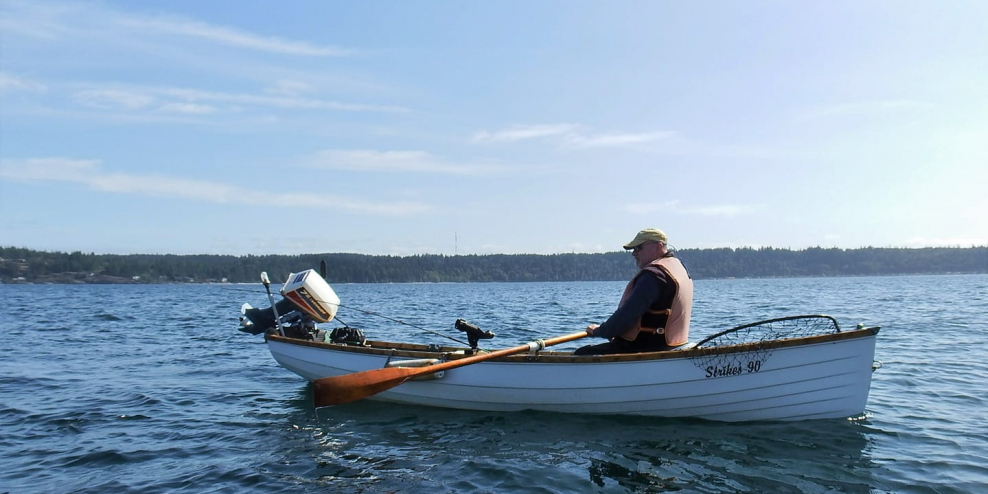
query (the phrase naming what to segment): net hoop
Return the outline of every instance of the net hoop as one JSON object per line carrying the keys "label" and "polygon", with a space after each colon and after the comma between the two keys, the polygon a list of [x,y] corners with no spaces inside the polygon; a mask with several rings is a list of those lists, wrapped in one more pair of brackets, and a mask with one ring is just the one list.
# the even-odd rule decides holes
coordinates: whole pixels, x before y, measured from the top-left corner
{"label": "net hoop", "polygon": [[[841,332],[838,322],[831,315],[800,315],[769,319],[739,326],[714,334],[698,342],[695,346],[697,348],[716,340],[734,340],[727,343],[716,343],[706,346],[722,346],[726,344],[754,343],[769,340],[811,336]],[[753,333],[752,329],[761,327],[766,336],[758,339],[748,339],[744,341],[737,341],[742,338],[731,338],[730,335],[744,333],[749,336]]]}
{"label": "net hoop", "polygon": [[[708,377],[725,377],[760,371],[772,356],[778,341],[790,339],[840,333],[840,326],[833,317],[826,315],[798,315],[765,320],[739,326],[717,333],[702,340],[696,344],[689,358],[697,367],[704,370]],[[736,347],[738,351],[723,352],[718,348]]]}

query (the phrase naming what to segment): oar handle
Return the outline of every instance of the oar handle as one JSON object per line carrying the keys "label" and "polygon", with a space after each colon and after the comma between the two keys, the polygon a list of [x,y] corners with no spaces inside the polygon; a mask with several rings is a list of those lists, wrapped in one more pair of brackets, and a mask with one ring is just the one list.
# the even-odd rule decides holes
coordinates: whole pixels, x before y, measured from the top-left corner
{"label": "oar handle", "polygon": [[536,352],[550,346],[571,341],[588,336],[584,330],[580,332],[546,339],[540,339],[532,341],[526,344],[515,347],[472,356],[461,359],[452,360],[438,364],[417,368],[421,370],[420,374],[428,374],[460,367],[471,364],[527,352]]}

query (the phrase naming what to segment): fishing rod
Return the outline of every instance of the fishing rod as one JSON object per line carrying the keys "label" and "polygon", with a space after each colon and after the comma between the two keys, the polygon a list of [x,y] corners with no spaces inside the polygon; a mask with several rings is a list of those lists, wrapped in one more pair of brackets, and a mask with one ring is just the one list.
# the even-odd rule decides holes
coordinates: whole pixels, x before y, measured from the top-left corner
{"label": "fishing rod", "polygon": [[[389,317],[379,313],[358,308],[340,303],[332,304],[338,307],[356,311],[366,314],[382,318],[396,323],[401,324],[423,331],[455,341],[461,344],[473,346],[466,342],[454,337],[407,322],[402,320]],[[335,318],[349,328],[348,324],[337,316]],[[459,324],[462,320],[458,318],[457,323]],[[330,302],[320,301],[326,303]]]}

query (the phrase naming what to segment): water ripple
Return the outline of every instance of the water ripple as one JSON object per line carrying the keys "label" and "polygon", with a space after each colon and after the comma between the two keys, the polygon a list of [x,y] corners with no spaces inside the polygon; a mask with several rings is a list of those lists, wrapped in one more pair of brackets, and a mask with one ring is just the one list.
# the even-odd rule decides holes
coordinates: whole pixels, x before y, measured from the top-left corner
{"label": "water ripple", "polygon": [[[274,363],[263,341],[235,331],[241,302],[266,305],[266,294],[257,286],[201,285],[38,285],[0,286],[0,331],[7,335],[0,365],[0,454],[5,460],[0,493],[313,492],[657,492],[979,492],[988,482],[988,440],[983,421],[988,360],[983,358],[988,309],[988,276],[697,281],[693,337],[698,338],[742,323],[794,313],[831,313],[847,328],[859,322],[882,325],[877,356],[885,365],[876,372],[866,417],[858,421],[728,424],[699,421],[547,414],[466,412],[364,402],[314,412],[309,386]],[[499,335],[488,345],[505,348],[538,337],[567,333],[606,318],[616,304],[624,282],[382,285],[343,285],[335,287],[345,303],[456,336],[452,322],[461,317]],[[448,343],[436,335],[351,310],[340,317],[378,339]],[[57,312],[46,304],[59,300]]]}

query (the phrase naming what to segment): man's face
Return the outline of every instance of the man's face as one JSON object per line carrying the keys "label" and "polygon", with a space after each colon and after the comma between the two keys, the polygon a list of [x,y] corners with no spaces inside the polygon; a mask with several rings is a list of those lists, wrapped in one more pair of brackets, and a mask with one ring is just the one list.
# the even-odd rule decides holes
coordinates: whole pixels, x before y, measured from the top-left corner
{"label": "man's face", "polygon": [[661,243],[652,241],[648,241],[634,248],[631,252],[636,261],[637,266],[640,269],[649,264],[660,257],[661,247]]}

